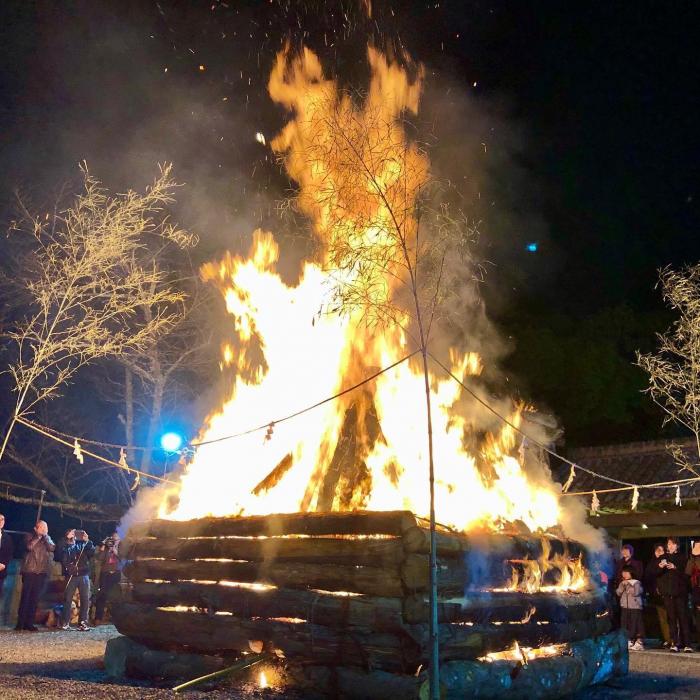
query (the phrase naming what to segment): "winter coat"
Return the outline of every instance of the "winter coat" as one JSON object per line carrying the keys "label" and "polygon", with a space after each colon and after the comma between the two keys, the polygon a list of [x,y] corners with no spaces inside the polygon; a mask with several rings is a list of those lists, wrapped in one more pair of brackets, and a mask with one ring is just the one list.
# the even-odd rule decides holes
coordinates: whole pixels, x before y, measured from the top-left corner
{"label": "winter coat", "polygon": [[48,573],[50,568],[51,554],[55,549],[55,545],[50,536],[26,535],[26,545],[27,551],[24,558],[21,569],[21,574],[44,574]]}
{"label": "winter coat", "polygon": [[[687,595],[688,589],[687,575],[685,574],[687,561],[685,557],[679,552],[672,554],[667,554],[659,559],[656,564],[657,568],[657,590],[659,594],[665,597],[671,596],[678,597]],[[665,561],[674,564],[675,568],[671,569],[660,566],[660,562]]]}
{"label": "winter coat", "polygon": [[644,577],[644,590],[651,596],[658,596],[659,594],[657,587],[657,579],[659,571],[659,562],[667,557],[665,554],[660,557],[652,559],[646,566]]}
{"label": "winter coat", "polygon": [[95,546],[90,540],[84,541],[80,540],[73,543],[66,543],[63,548],[61,555],[62,572],[65,577],[90,575],[90,559],[95,555]]}
{"label": "winter coat", "polygon": [[13,557],[14,549],[12,538],[8,533],[0,531],[1,534],[0,539],[0,564],[2,564],[6,567],[0,572],[0,580],[4,579],[7,576],[9,564]]}
{"label": "winter coat", "polygon": [[700,556],[696,556],[692,555],[689,559],[686,566],[685,572],[689,579],[692,605],[694,606],[700,607]]}
{"label": "winter coat", "polygon": [[620,604],[622,608],[633,610],[641,610],[643,607],[643,599],[642,601],[643,589],[639,580],[629,579],[631,580],[623,580],[617,587],[616,592],[620,599]]}
{"label": "winter coat", "polygon": [[614,587],[617,587],[622,580],[622,569],[627,566],[632,569],[632,579],[640,581],[644,578],[644,570],[642,562],[633,558],[626,560],[622,558],[616,562],[615,572],[613,580]]}

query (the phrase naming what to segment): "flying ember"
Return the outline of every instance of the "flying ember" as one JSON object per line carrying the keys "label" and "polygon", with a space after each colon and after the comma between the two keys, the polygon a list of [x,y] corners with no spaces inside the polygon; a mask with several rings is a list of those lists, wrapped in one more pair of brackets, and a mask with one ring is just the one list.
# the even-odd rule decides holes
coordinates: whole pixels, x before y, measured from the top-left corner
{"label": "flying ember", "polygon": [[[429,514],[427,416],[423,370],[418,357],[399,362],[417,349],[410,333],[414,319],[398,306],[389,319],[368,323],[366,308],[381,308],[388,298],[398,297],[406,267],[387,232],[396,228],[407,251],[418,250],[421,231],[415,205],[430,177],[430,164],[424,151],[406,134],[403,117],[418,113],[424,75],[421,67],[404,67],[370,46],[367,54],[372,77],[364,97],[351,96],[325,75],[318,57],[307,49],[296,56],[285,50],[278,55],[269,80],[269,96],[292,113],[290,121],[270,144],[298,186],[297,207],[310,219],[318,246],[314,258],[305,262],[296,281],[287,285],[278,272],[280,249],[272,233],[256,230],[248,257],[231,255],[203,267],[202,275],[221,289],[239,341],[224,348],[222,366],[236,375],[230,398],[209,417],[196,442],[204,443],[184,469],[179,487],[163,500],[159,517],[182,520],[209,515],[260,514],[328,510],[410,510],[422,517]],[[433,374],[429,381],[434,440],[436,515],[438,522],[461,529],[499,526],[519,520],[535,531],[560,523],[559,490],[542,465],[527,465],[516,429],[523,424],[523,407],[511,401],[506,415],[512,426],[488,424],[466,408],[461,386],[446,374]],[[353,285],[362,273],[358,265],[336,265],[340,241],[345,259],[368,254],[382,261],[355,302],[336,309],[332,291],[339,284]],[[450,371],[464,383],[481,374],[485,360],[473,351],[451,349]],[[334,395],[391,365],[390,369],[361,387],[279,424],[270,422]],[[269,430],[216,441],[267,423]]]}

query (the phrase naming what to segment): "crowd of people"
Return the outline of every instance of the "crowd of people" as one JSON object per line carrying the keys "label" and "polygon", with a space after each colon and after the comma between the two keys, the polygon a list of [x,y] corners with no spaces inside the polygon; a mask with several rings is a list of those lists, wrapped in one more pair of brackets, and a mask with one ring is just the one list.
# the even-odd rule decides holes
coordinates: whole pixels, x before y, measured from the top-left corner
{"label": "crowd of people", "polygon": [[[17,631],[38,631],[35,623],[39,601],[46,588],[53,561],[60,563],[64,584],[63,601],[60,612],[62,629],[70,630],[74,598],[77,591],[79,602],[78,631],[90,630],[90,623],[99,624],[103,621],[110,591],[121,581],[121,560],[119,554],[119,535],[115,532],[96,546],[90,539],[88,533],[81,529],[68,529],[57,545],[50,536],[47,523],[40,519],[31,532],[25,536],[25,552],[20,569],[22,585],[16,627]],[[14,551],[13,540],[4,530],[5,518],[0,513],[0,597]],[[93,578],[97,581],[96,593],[93,597]],[[89,615],[94,603],[94,614],[91,620]]]}
{"label": "crowd of people", "polygon": [[674,652],[692,653],[691,618],[700,644],[700,541],[694,541],[690,557],[684,556],[680,551],[678,538],[670,537],[666,543],[655,544],[653,558],[645,565],[635,557],[633,545],[629,544],[622,545],[620,558],[616,564],[615,573],[610,585],[610,592],[616,597],[615,617],[628,636],[630,649],[640,651],[644,649],[644,609],[648,606],[655,610],[664,646]]}

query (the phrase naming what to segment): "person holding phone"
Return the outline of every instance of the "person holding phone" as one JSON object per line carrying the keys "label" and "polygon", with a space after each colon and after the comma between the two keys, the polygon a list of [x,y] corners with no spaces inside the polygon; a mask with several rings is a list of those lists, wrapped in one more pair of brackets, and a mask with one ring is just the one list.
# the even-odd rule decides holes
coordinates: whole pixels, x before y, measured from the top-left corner
{"label": "person holding phone", "polygon": [[90,574],[90,559],[95,555],[95,548],[86,531],[79,529],[67,531],[61,558],[66,585],[64,596],[63,619],[62,629],[69,631],[72,601],[76,588],[79,593],[80,602],[79,623],[78,630],[83,631],[89,630],[88,620],[91,590],[89,574]]}
{"label": "person holding phone", "polygon": [[672,646],[668,617],[662,596],[659,592],[657,585],[657,581],[659,570],[659,564],[666,556],[665,543],[658,543],[654,545],[654,558],[648,563],[645,571],[644,586],[646,592],[648,596],[648,600],[655,610],[657,617],[660,631],[663,641],[663,647],[668,649]]}
{"label": "person holding phone", "polygon": [[657,589],[661,595],[667,612],[672,642],[671,651],[691,653],[690,640],[688,608],[688,588],[686,572],[686,558],[679,552],[679,543],[676,538],[672,537],[667,540],[666,554],[657,560]]}

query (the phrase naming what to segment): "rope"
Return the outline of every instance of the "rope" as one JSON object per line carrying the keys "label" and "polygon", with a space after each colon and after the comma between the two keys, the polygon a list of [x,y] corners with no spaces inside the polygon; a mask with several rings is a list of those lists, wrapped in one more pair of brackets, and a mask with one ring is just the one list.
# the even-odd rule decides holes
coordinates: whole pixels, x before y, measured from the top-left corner
{"label": "rope", "polygon": [[468,393],[483,406],[505,423],[531,442],[536,445],[549,454],[577,469],[602,479],[631,488],[641,486],[603,475],[573,462],[565,457],[559,454],[544,444],[533,438],[497,411],[467,386],[432,354],[429,351],[428,354],[434,362],[438,365],[464,389]]}
{"label": "rope", "polygon": [[530,436],[497,411],[467,386],[432,354],[428,353],[432,360],[438,365],[450,376],[459,383],[462,388],[492,413],[524,437],[551,455],[577,469],[604,480],[622,485],[618,487],[578,492],[563,492],[561,496],[579,496],[619,492],[637,489],[660,488],[668,488],[681,485],[686,485],[700,481],[700,477],[682,479],[671,481],[641,484],[635,484],[619,480],[596,472],[571,461]]}
{"label": "rope", "polygon": [[[87,450],[82,450],[82,452],[102,462],[118,468],[138,475],[150,479],[174,485],[177,485],[177,482],[156,476],[119,463]],[[21,417],[16,417],[16,421],[35,431],[70,448],[75,447],[71,443],[47,431],[35,424],[30,423]]]}
{"label": "rope", "polygon": [[[299,416],[334,400],[353,391],[399,365],[408,360],[420,351],[417,350],[388,366],[379,370],[355,384],[331,396],[284,417],[270,421],[256,427],[237,433],[206,441],[188,443],[188,447],[199,447],[245,436],[257,432],[268,429],[273,426]],[[147,450],[147,447],[135,445],[124,445],[93,440],[62,432],[54,428],[34,422],[22,417],[18,417],[17,421],[72,448],[74,444],[57,439],[62,438],[73,441],[77,440],[80,444],[88,444],[112,449],[137,450]],[[151,478],[158,479],[158,477],[129,468],[130,470]],[[124,468],[110,460],[102,459],[107,463]],[[101,459],[101,458],[83,449],[85,454]]]}
{"label": "rope", "polygon": [[131,445],[123,445],[98,441],[68,434],[51,427],[37,423],[25,418],[21,418],[23,422],[30,427],[39,428],[61,437],[72,440],[77,440],[81,443],[113,449],[124,449],[125,451],[134,450],[145,451],[149,448],[143,446]]}
{"label": "rope", "polygon": [[338,398],[353,391],[406,361],[421,351],[417,350],[388,366],[377,371],[356,384],[349,387],[331,396],[305,408],[279,419],[277,419],[242,432],[206,441],[194,443],[188,443],[193,447],[197,447],[216,443],[248,435],[258,431],[267,430],[271,427],[299,416]]}
{"label": "rope", "polygon": [[582,496],[595,494],[602,494],[620,492],[632,490],[635,488],[640,489],[663,488],[670,488],[683,485],[688,485],[700,481],[700,477],[656,483],[638,484],[633,486],[629,486],[606,489],[598,489],[587,491],[562,493],[561,496]]}

